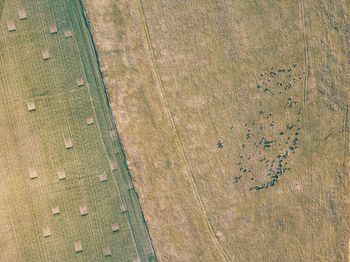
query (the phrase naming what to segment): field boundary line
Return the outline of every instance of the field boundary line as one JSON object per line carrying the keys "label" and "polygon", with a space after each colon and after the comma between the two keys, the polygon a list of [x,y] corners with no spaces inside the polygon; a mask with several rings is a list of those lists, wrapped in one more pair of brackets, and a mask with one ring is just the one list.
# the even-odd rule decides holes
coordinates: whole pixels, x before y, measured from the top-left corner
{"label": "field boundary line", "polygon": [[[97,115],[94,103],[91,95],[90,86],[91,85],[87,84],[87,88],[89,96],[90,102],[90,104],[94,113],[95,118],[97,122],[96,124],[101,144],[103,146],[103,150],[106,155],[106,161],[109,159],[107,150],[104,144],[104,143],[100,128],[100,125],[97,119]],[[80,68],[87,80],[87,76],[84,67],[82,59],[80,52],[79,45],[78,45],[76,37],[74,37],[74,44],[77,50],[77,53],[80,59],[79,60]],[[112,171],[108,171],[110,172],[113,178],[113,181],[116,187],[119,196],[121,195],[117,182],[114,176]],[[64,9],[68,9],[67,5],[65,1],[63,1]],[[53,14],[54,14],[53,7],[52,9],[52,5],[50,2],[50,7]],[[70,21],[70,24],[72,24],[72,23],[71,19],[66,16]],[[85,143],[83,143],[84,151],[85,153]],[[126,219],[127,222],[129,227],[130,227],[129,221]],[[88,167],[89,165],[87,158],[86,160]],[[76,115],[77,115],[76,108],[74,107]],[[82,130],[81,126],[79,124],[79,129]],[[77,92],[80,90],[74,90],[73,91]],[[99,232],[103,235],[103,231]],[[72,29],[73,31],[73,26],[71,25]],[[63,58],[66,55],[62,55]],[[108,163],[106,163],[106,166],[108,166]],[[96,190],[96,188],[94,185],[94,189]],[[54,17],[55,19],[55,15],[53,15]],[[96,204],[96,208],[97,210],[97,206]]]}
{"label": "field boundary line", "polygon": [[[75,3],[80,6],[76,7],[81,14],[80,16],[80,26],[84,27],[83,33],[83,38],[89,47],[90,45],[88,56],[89,63],[91,64],[94,81],[96,82],[97,94],[102,104],[102,114],[103,114],[107,125],[115,131],[117,136],[114,142],[108,134],[106,140],[103,140],[107,150],[107,144],[111,151],[113,159],[119,164],[121,175],[114,175],[118,178],[121,188],[122,198],[127,206],[129,211],[126,216],[132,225],[130,229],[135,241],[136,247],[136,252],[140,259],[145,260],[147,256],[156,259],[153,244],[136,190],[128,191],[126,182],[123,180],[125,179],[132,183],[132,177],[126,161],[125,154],[120,138],[115,120],[116,119],[111,108],[109,92],[104,81],[96,45],[93,39],[93,33],[91,28],[89,19],[82,0],[76,0]],[[140,252],[142,252],[142,257],[140,257]]]}
{"label": "field boundary line", "polygon": [[[94,106],[92,98],[89,84],[87,84],[87,88],[90,100],[94,114],[95,117],[97,122],[97,128],[99,132],[100,136],[102,140],[102,145],[104,148],[104,152],[105,150],[107,158],[108,160],[108,155],[107,148],[106,148],[100,128],[100,122],[96,112],[95,106]],[[80,57],[80,65],[84,74],[86,78],[86,81],[88,81],[88,75],[85,68],[83,60],[83,56],[81,50],[81,49],[78,44],[76,39],[76,37],[74,41]],[[139,256],[135,238],[132,230],[131,223],[126,217],[125,221],[126,220],[135,249],[136,254]],[[80,29],[82,37],[85,38],[85,30],[83,25],[82,27],[80,23],[81,21],[81,17],[84,15],[79,12],[79,13],[77,17],[76,16],[77,21],[76,26]],[[120,201],[122,201],[122,194],[115,177],[112,171],[110,171],[111,174],[115,183],[117,191],[120,197]],[[105,114],[103,106],[103,102],[101,100],[101,109],[102,107],[103,115],[106,117],[106,122],[107,121],[108,121],[107,117],[105,115]],[[93,74],[95,74],[94,65],[90,64]],[[88,42],[87,43],[85,39],[86,47],[89,49],[90,46]],[[98,84],[96,78],[95,80],[96,84],[96,88],[98,88]],[[64,1],[66,7],[68,10],[68,7],[66,1]],[[93,75],[94,79],[97,76]],[[74,8],[79,8],[79,6],[77,7],[75,6]],[[74,29],[73,25],[71,29]],[[90,60],[89,58],[86,59]],[[70,13],[69,16],[71,16]]]}
{"label": "field boundary line", "polygon": [[229,256],[220,244],[216,237],[211,224],[208,218],[207,214],[195,183],[194,177],[191,170],[188,162],[184,152],[184,147],[179,137],[178,131],[176,127],[175,123],[168,105],[167,99],[165,95],[164,86],[162,81],[160,75],[155,58],[153,50],[153,46],[149,30],[144,11],[142,4],[142,0],[138,0],[138,5],[146,38],[149,56],[150,56],[152,70],[157,82],[156,85],[158,87],[161,100],[171,124],[172,127],[175,132],[176,141],[181,157],[185,164],[188,176],[190,179],[190,183],[197,202],[203,214],[203,217],[208,227],[211,236],[217,248],[226,261],[230,261]]}

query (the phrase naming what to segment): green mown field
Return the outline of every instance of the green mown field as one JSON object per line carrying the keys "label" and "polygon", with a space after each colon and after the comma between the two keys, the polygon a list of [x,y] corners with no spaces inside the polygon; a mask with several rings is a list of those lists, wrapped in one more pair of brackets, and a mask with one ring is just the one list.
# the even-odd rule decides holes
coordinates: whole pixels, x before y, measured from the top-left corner
{"label": "green mown field", "polygon": [[[82,7],[79,1],[57,0],[16,0],[4,2],[0,0],[1,33],[0,40],[0,212],[0,261],[148,261],[154,259],[153,251],[138,200],[126,164],[123,151],[109,107],[108,98],[102,79],[93,45],[84,16]],[[76,253],[75,246],[80,240],[82,251]],[[118,224],[119,230],[112,232],[111,224]]]}
{"label": "green mown field", "polygon": [[3,6],[4,4],[4,0],[0,0],[0,18],[1,18]]}

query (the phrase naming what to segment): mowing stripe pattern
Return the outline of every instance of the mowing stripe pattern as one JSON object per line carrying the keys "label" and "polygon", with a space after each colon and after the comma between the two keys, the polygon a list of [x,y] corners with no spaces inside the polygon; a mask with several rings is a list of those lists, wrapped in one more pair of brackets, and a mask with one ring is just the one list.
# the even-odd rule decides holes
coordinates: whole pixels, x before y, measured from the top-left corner
{"label": "mowing stripe pattern", "polygon": [[97,59],[84,17],[80,1],[57,0],[14,0],[4,3],[1,22],[0,43],[0,137],[0,232],[0,261],[145,261],[156,260],[137,197],[126,165],[123,151],[110,110],[107,95],[99,69]]}

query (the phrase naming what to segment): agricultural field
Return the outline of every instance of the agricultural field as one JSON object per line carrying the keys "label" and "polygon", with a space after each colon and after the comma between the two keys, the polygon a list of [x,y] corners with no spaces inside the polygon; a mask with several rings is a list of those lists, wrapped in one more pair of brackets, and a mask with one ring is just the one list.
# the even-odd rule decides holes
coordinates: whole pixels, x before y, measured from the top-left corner
{"label": "agricultural field", "polygon": [[154,261],[155,257],[138,199],[126,162],[123,150],[109,106],[108,94],[105,89],[92,40],[80,1],[56,0],[0,0],[0,170],[0,261]]}
{"label": "agricultural field", "polygon": [[92,28],[116,119],[157,256],[160,261],[348,261],[349,257],[349,75],[349,57],[350,39],[349,30],[350,4],[348,0],[251,1],[109,0],[100,1],[84,0]]}

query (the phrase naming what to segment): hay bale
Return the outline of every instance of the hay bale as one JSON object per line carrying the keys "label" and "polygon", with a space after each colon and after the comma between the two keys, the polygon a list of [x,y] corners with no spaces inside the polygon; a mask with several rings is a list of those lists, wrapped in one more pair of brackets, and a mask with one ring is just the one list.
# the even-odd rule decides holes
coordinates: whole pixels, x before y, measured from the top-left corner
{"label": "hay bale", "polygon": [[111,251],[110,247],[104,247],[103,249],[103,253],[105,257],[110,256],[111,256]]}
{"label": "hay bale", "polygon": [[64,137],[65,148],[68,149],[72,148],[73,146],[72,139],[68,137],[66,137],[65,139]]}
{"label": "hay bale", "polygon": [[84,86],[85,82],[84,84],[84,79],[82,79],[84,78],[80,79],[76,81],[76,85],[79,87]]}
{"label": "hay bale", "polygon": [[47,60],[50,59],[50,55],[48,50],[46,49],[42,51],[42,56],[43,60]]}
{"label": "hay bale", "polygon": [[58,30],[56,25],[51,25],[49,28],[50,35],[51,34],[55,34],[59,31]]}
{"label": "hay bale", "polygon": [[99,176],[100,182],[104,182],[108,180],[108,178],[107,174],[102,174],[100,175]]}
{"label": "hay bale", "polygon": [[74,243],[74,248],[76,253],[81,252],[83,251],[82,244],[80,240]]}
{"label": "hay bale", "polygon": [[60,214],[60,210],[58,206],[54,207],[52,209],[52,215],[56,215]]}
{"label": "hay bale", "polygon": [[67,38],[72,37],[73,34],[71,30],[65,30],[64,32],[64,36]]}
{"label": "hay bale", "polygon": [[111,228],[112,232],[116,232],[119,231],[119,225],[116,223],[112,224],[111,223]]}
{"label": "hay bale", "polygon": [[88,214],[88,210],[86,206],[80,206],[80,208],[79,208],[81,216],[86,216]]}
{"label": "hay bale", "polygon": [[134,188],[132,181],[129,181],[128,184],[128,188],[126,189],[130,190],[133,190]]}
{"label": "hay bale", "polygon": [[66,178],[66,174],[65,171],[61,170],[60,169],[57,173],[59,181],[60,180],[62,180]]}
{"label": "hay bale", "polygon": [[12,20],[11,20],[7,22],[8,31],[11,32],[16,30],[16,26],[14,21]]}
{"label": "hay bale", "polygon": [[111,131],[110,129],[110,136],[111,140],[115,141],[117,137],[117,133],[116,129],[112,129]]}
{"label": "hay bale", "polygon": [[27,15],[26,10],[22,8],[23,9],[19,9],[18,14],[19,12],[19,18],[20,20],[27,19]]}
{"label": "hay bale", "polygon": [[51,231],[49,227],[50,226],[47,226],[42,229],[43,235],[45,238],[51,236]]}
{"label": "hay bale", "polygon": [[117,169],[117,165],[115,161],[111,159],[109,159],[109,163],[111,171],[113,171]]}
{"label": "hay bale", "polygon": [[123,202],[120,207],[122,213],[124,213],[128,211],[127,207]]}
{"label": "hay bale", "polygon": [[94,124],[94,120],[93,117],[88,117],[86,120],[86,124],[89,125],[90,125]]}
{"label": "hay bale", "polygon": [[38,176],[37,172],[35,168],[29,168],[29,175],[30,179],[34,179],[38,177]]}
{"label": "hay bale", "polygon": [[27,108],[29,112],[31,111],[35,111],[36,109],[35,103],[32,99],[31,101],[27,101]]}

